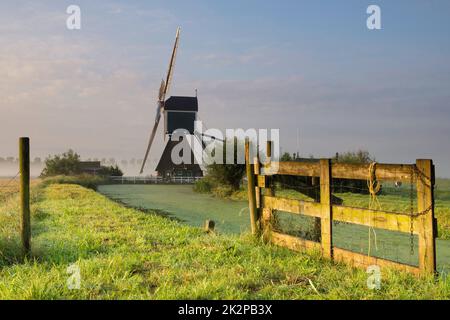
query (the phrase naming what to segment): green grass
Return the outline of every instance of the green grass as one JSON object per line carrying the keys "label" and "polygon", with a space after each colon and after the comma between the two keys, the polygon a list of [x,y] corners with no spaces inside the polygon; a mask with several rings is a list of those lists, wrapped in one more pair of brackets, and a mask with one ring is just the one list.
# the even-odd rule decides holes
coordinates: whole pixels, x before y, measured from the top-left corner
{"label": "green grass", "polygon": [[[126,208],[91,190],[75,185],[48,185],[37,190],[33,197],[32,219],[33,233],[33,251],[32,258],[22,260],[19,248],[17,199],[13,197],[0,206],[0,299],[225,299],[450,299],[450,281],[445,279],[417,279],[408,274],[382,269],[382,290],[369,290],[366,285],[367,275],[364,270],[358,270],[324,261],[318,256],[292,252],[286,249],[263,244],[249,236],[206,234],[198,228],[187,226],[160,216]],[[79,266],[81,274],[81,289],[69,290],[65,284],[68,278],[67,267],[74,263]]]}

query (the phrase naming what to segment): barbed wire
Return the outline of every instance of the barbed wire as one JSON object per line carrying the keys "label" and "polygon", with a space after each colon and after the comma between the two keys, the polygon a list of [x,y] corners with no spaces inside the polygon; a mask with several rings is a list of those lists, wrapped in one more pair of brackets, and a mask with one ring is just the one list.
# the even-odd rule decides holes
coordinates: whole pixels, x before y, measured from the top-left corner
{"label": "barbed wire", "polygon": [[[320,183],[315,186],[306,186],[302,184],[295,185],[286,183],[282,183],[277,181],[274,185],[275,194],[280,191],[287,191],[291,190],[303,194],[299,191],[304,190],[315,190],[320,191]],[[402,194],[405,199],[393,199],[385,198],[385,196],[389,196],[391,194],[382,194],[380,198],[381,202],[386,205],[393,204],[398,205],[400,204],[405,206],[408,205],[410,200],[408,196],[408,192],[405,187]],[[417,212],[403,212],[383,211],[384,213],[392,215],[400,215],[407,216],[412,218],[416,218],[420,216],[426,215],[433,207],[431,204],[429,207],[421,211]],[[367,194],[369,194],[368,188],[348,187],[346,186],[342,188],[347,188],[355,190],[363,191]],[[417,199],[413,199],[414,207],[417,207]],[[421,192],[417,190],[414,191],[419,193],[425,194],[425,192]],[[386,190],[383,187],[381,190],[382,191]],[[306,195],[305,196],[312,199],[310,196]],[[281,187],[289,187],[287,188],[279,188]],[[364,199],[360,199],[360,201],[364,201]],[[333,183],[330,187],[333,188]],[[333,194],[337,194],[334,191]],[[400,194],[396,194],[397,197]],[[361,208],[366,208],[366,206]]]}
{"label": "barbed wire", "polygon": [[6,189],[6,187],[7,187],[19,176],[20,172],[18,172],[5,184],[0,185],[0,189]]}

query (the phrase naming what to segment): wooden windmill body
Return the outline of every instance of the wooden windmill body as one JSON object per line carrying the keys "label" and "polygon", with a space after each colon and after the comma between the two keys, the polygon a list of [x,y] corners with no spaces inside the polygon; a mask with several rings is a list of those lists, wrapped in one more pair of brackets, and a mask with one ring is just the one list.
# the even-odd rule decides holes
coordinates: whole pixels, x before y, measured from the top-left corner
{"label": "wooden windmill body", "polygon": [[[194,124],[197,119],[198,107],[198,97],[172,96],[165,100],[168,93],[171,82],[177,52],[180,33],[179,27],[177,30],[175,42],[169,65],[168,73],[165,81],[162,80],[159,92],[158,99],[157,112],[153,129],[151,133],[141,170],[142,175],[161,117],[164,116],[164,136],[166,143],[163,153],[156,168],[158,175],[165,178],[180,177],[196,177],[203,176],[202,170],[198,164],[192,151],[189,163],[175,164],[172,159],[172,149],[183,139],[190,139],[195,136],[195,131]],[[179,141],[172,140],[172,135],[178,130],[184,130],[184,134]]]}

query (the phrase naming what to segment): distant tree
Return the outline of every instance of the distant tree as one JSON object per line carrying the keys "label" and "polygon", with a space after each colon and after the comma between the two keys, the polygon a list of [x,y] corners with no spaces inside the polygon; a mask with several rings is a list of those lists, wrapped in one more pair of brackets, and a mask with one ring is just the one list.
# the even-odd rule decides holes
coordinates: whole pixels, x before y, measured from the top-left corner
{"label": "distant tree", "polygon": [[76,175],[80,173],[80,156],[72,150],[69,150],[61,155],[49,156],[45,161],[45,167],[41,174],[42,177],[46,177],[60,175]]}
{"label": "distant tree", "polygon": [[284,153],[283,154],[280,159],[280,161],[293,161],[293,159],[290,153],[286,152]]}
{"label": "distant tree", "polygon": [[41,158],[37,157],[35,159],[34,157],[33,164],[41,164],[42,161]]}
{"label": "distant tree", "polygon": [[97,172],[98,175],[105,176],[123,176],[123,173],[120,168],[116,165],[114,166],[104,167],[103,166],[101,170]]}
{"label": "distant tree", "polygon": [[335,161],[341,163],[362,164],[366,164],[371,163],[375,161],[375,157],[374,157],[366,150],[359,150],[355,151],[351,151],[340,154],[338,153],[337,152]]}
{"label": "distant tree", "polygon": [[[341,153],[342,154],[336,153],[336,158],[332,160],[337,163],[360,164],[367,164],[371,163],[375,161],[375,157],[371,155],[367,150],[358,150],[356,151],[352,151]],[[342,179],[333,179],[333,192],[342,192],[361,193],[365,194],[368,193],[367,182],[364,180]]]}
{"label": "distant tree", "polygon": [[[70,176],[74,176],[78,175],[82,173],[80,155],[73,151],[74,150],[69,150],[61,155],[49,156],[45,161],[45,167],[41,173],[41,177],[48,177],[60,175]],[[98,175],[103,176],[121,176],[124,174],[117,165],[113,166],[103,166],[97,173]]]}
{"label": "distant tree", "polygon": [[[220,164],[214,163],[207,166],[207,179],[214,182],[215,186],[224,185],[230,187],[234,191],[239,189],[241,181],[243,178],[246,169],[245,164],[237,164],[237,154],[238,146],[242,147],[243,142],[238,140],[235,137],[234,150],[234,164]],[[226,149],[227,143],[225,142],[223,146],[223,159],[226,159]]]}

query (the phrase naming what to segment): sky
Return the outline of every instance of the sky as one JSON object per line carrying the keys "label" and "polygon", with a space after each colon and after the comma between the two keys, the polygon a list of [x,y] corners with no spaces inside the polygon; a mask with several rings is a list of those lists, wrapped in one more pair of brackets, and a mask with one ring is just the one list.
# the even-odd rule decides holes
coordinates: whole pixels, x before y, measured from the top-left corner
{"label": "sky", "polygon": [[[154,119],[159,85],[166,72],[177,25],[182,28],[179,50],[170,94],[193,96],[198,89],[199,117],[208,128],[279,128],[282,151],[299,152],[302,156],[331,157],[337,152],[367,149],[379,162],[412,163],[420,157],[435,160],[437,176],[450,178],[450,2],[446,0],[412,1],[351,0],[345,1],[318,0],[272,1],[253,0],[203,1],[81,1],[4,1],[0,4],[0,157],[17,156],[17,141],[20,136],[31,136],[32,157],[41,157],[74,149],[84,158],[141,159],[143,155]],[[366,8],[372,4],[381,7],[382,30],[368,30]],[[67,7],[73,3],[81,8],[81,30],[67,30]],[[163,134],[160,130],[151,153],[147,174],[152,172],[164,146]]]}

